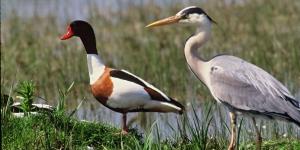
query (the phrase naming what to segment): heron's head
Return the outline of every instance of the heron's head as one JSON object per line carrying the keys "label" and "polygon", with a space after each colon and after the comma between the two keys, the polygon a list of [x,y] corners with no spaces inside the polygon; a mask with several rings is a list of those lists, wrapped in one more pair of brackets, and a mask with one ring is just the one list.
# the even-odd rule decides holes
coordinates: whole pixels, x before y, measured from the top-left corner
{"label": "heron's head", "polygon": [[206,25],[210,26],[211,23],[217,23],[209,16],[208,16],[206,12],[200,8],[195,6],[189,6],[191,7],[187,7],[181,10],[173,16],[153,22],[145,27],[152,27],[159,26],[176,23],[185,23],[196,24],[202,26],[202,25]]}
{"label": "heron's head", "polygon": [[80,37],[81,38],[86,37],[90,37],[94,36],[94,32],[91,26],[88,22],[80,20],[76,20],[74,21],[67,27],[67,31],[61,38],[61,40],[65,40],[70,38],[74,36]]}

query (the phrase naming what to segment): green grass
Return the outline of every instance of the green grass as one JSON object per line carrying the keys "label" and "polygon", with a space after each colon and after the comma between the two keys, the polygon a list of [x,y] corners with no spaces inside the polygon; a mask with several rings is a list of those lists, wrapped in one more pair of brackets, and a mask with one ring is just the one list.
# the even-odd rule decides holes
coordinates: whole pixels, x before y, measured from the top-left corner
{"label": "green grass", "polygon": [[21,108],[25,113],[27,116],[29,112],[30,112],[32,104],[34,99],[34,95],[35,87],[32,81],[31,82],[29,81],[24,81],[20,83],[18,88],[16,92],[18,95],[18,96],[21,100]]}
{"label": "green grass", "polygon": [[[55,116],[51,114],[41,114],[39,115],[30,115],[23,118],[9,117],[5,120],[1,120],[1,131],[2,149],[87,149],[88,146],[97,149],[122,149],[126,150],[139,149],[150,150],[154,149],[159,150],[163,149],[165,150],[174,149],[182,150],[197,149],[201,150],[210,149],[218,149],[216,150],[226,149],[226,144],[221,142],[220,143],[220,138],[210,138],[206,135],[203,136],[208,139],[204,144],[200,136],[200,140],[198,135],[193,135],[190,140],[184,137],[179,137],[175,140],[167,140],[156,142],[153,136],[154,130],[144,134],[144,139],[142,136],[136,129],[130,129],[130,135],[120,135],[120,130],[108,124],[80,121],[65,115],[59,116]],[[287,149],[296,150],[300,148],[299,140],[291,138],[286,138],[282,139],[276,139],[265,141],[263,143],[263,149],[269,150],[270,149]],[[255,149],[255,144],[252,142],[240,143],[240,149]]]}
{"label": "green grass", "polygon": [[[181,3],[172,3],[165,6],[159,6],[154,3],[146,3],[142,5],[129,5],[128,11],[116,10],[115,12],[107,10],[108,16],[99,12],[97,6],[90,6],[88,10],[90,15],[87,19],[93,26],[96,34],[98,51],[107,65],[116,68],[126,69],[158,87],[169,95],[178,99],[185,104],[195,101],[200,101],[202,107],[207,109],[213,100],[207,88],[196,79],[188,69],[183,53],[184,40],[194,32],[194,28],[178,25],[153,29],[147,29],[143,27],[154,20],[172,15],[185,6]],[[189,2],[189,5],[201,6],[218,24],[212,28],[212,38],[202,49],[202,55],[207,59],[217,54],[224,53],[231,54],[242,58],[266,70],[286,85],[291,92],[300,95],[300,67],[299,63],[300,53],[300,8],[299,0],[254,0],[239,4],[228,5],[217,0],[205,2]],[[26,19],[12,14],[5,20],[1,20],[1,94],[6,93],[14,97],[16,93],[12,91],[17,85],[19,81],[28,80],[33,80],[37,88],[35,94],[48,100],[48,104],[57,105],[56,100],[65,94],[66,90],[57,93],[57,88],[75,83],[72,91],[68,92],[69,99],[64,107],[69,110],[77,106],[76,99],[94,99],[90,93],[85,51],[79,40],[75,38],[65,41],[59,40],[59,36],[65,32],[67,24],[73,21],[57,22],[57,16],[51,15],[41,16],[37,15]],[[179,135],[173,135],[177,142],[168,141],[152,145],[136,144],[141,148],[152,146],[163,148],[187,149],[193,146],[199,148],[204,146],[198,142],[206,141],[208,150],[212,144],[216,149],[225,147],[228,143],[228,133],[225,115],[218,105],[212,111],[217,113],[220,118],[213,117],[209,130],[215,131],[210,135],[204,134],[208,121],[198,117],[198,129],[188,128],[193,121],[189,123],[185,120],[179,121],[177,126],[184,127]],[[274,122],[262,121],[261,125],[267,125],[266,129],[262,129],[263,137],[279,143],[283,133],[287,132],[290,139],[299,139],[299,129],[294,128],[290,125]],[[240,142],[245,145],[254,139],[254,135],[247,130],[253,129],[246,119],[242,125]],[[66,147],[70,145],[75,146],[72,136],[64,136],[66,132],[61,135],[68,140]],[[194,137],[189,137],[188,130],[193,130]],[[149,138],[148,143],[153,143],[154,139]],[[48,121],[36,119],[36,122]],[[187,110],[193,110],[189,106]],[[28,122],[32,122],[29,116]],[[54,130],[54,126],[48,130]]]}
{"label": "green grass", "polygon": [[36,116],[30,116],[22,118],[18,118],[12,117],[5,123],[0,126],[3,132],[2,137],[2,148],[5,149],[73,149],[86,149],[87,146],[94,147],[100,149],[120,149],[123,147],[134,147],[137,143],[141,143],[141,136],[139,136],[135,130],[131,130],[131,133],[127,136],[122,136],[118,134],[120,130],[111,126],[107,124],[102,124],[90,122],[81,122],[74,119],[70,119],[66,117],[58,117],[54,118],[47,115],[40,115]]}

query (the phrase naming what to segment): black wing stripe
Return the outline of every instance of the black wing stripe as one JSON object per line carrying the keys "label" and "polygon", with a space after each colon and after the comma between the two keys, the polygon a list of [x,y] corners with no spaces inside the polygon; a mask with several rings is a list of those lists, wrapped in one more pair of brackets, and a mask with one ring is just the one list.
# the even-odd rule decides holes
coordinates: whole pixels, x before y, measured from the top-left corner
{"label": "black wing stripe", "polygon": [[285,95],[285,100],[289,101],[290,103],[298,109],[300,109],[300,101],[296,101],[298,100],[292,98]]}
{"label": "black wing stripe", "polygon": [[184,110],[185,112],[185,107],[180,103],[176,100],[170,97],[169,98],[171,99],[171,103],[172,103],[178,107],[180,107],[182,110],[181,114]]}
{"label": "black wing stripe", "polygon": [[144,87],[145,91],[147,91],[147,92],[151,98],[151,99],[161,101],[169,101],[166,98],[161,95],[161,94],[150,87],[149,87],[143,82],[139,79],[121,70],[111,70],[110,73],[111,76],[117,78],[125,80],[132,82],[133,82],[140,85]]}
{"label": "black wing stripe", "polygon": [[143,88],[146,90],[149,95],[150,95],[151,99],[166,102],[164,101],[169,101],[159,93],[151,88],[147,87]]}
{"label": "black wing stripe", "polygon": [[144,87],[147,87],[145,83],[144,83],[139,79],[121,70],[111,70],[110,72],[110,76],[113,77],[125,80],[132,82],[133,82],[140,85]]}

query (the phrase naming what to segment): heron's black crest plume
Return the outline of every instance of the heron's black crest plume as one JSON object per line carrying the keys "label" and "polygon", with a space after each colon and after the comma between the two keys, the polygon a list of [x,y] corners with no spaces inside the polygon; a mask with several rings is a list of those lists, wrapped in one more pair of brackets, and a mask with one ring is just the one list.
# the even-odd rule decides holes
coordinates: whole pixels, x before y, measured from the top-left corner
{"label": "heron's black crest plume", "polygon": [[202,9],[198,7],[192,7],[190,8],[189,8],[183,11],[182,13],[183,15],[196,14],[194,13],[198,14],[202,14],[206,15],[209,20],[214,23],[217,24],[216,21],[215,21]]}

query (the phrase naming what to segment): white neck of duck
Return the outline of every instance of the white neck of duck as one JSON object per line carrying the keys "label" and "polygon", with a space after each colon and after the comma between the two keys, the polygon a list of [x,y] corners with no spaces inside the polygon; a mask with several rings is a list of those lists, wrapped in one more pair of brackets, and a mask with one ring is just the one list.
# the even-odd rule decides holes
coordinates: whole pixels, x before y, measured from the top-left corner
{"label": "white neck of duck", "polygon": [[101,59],[100,59],[99,55],[95,54],[87,54],[87,60],[89,75],[90,81],[90,85],[91,85],[97,81],[104,72],[105,68],[105,66]]}

